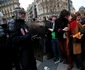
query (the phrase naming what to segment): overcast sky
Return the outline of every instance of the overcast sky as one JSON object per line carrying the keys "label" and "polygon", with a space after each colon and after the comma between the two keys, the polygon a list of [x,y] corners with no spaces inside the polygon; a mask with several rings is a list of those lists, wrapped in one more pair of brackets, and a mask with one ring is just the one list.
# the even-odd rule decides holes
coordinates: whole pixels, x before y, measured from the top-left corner
{"label": "overcast sky", "polygon": [[[72,0],[73,1],[73,5],[75,8],[77,12],[79,8],[79,7],[84,6],[85,8],[85,0]],[[20,0],[21,6],[25,8],[26,9],[27,8],[29,4],[30,4],[35,0]]]}

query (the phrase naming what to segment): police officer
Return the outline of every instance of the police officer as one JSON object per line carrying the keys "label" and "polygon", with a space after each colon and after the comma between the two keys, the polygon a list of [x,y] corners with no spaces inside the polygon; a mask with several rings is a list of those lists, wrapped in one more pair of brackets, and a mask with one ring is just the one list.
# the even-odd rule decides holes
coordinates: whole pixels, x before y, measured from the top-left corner
{"label": "police officer", "polygon": [[37,70],[36,63],[36,61],[33,54],[32,48],[31,44],[32,46],[31,39],[31,34],[30,34],[28,26],[25,24],[25,11],[23,10],[19,10],[19,11],[18,15],[19,19],[16,19],[14,25],[15,29],[14,27],[14,32],[12,33],[15,33],[11,35],[11,40],[12,44],[13,44],[20,48],[20,61],[22,69],[23,70]]}
{"label": "police officer", "polygon": [[11,58],[10,56],[11,59],[12,69],[14,66],[16,70],[21,70],[20,67],[20,55],[19,50],[20,52],[20,47],[19,47],[13,43],[12,42],[12,38],[15,33],[14,26],[15,21],[15,17],[13,15],[12,18],[8,23],[8,27],[9,31],[8,30],[9,35],[8,46],[9,46],[11,51],[10,50],[11,54]]}
{"label": "police officer", "polygon": [[10,55],[10,51],[9,53],[10,50],[8,45],[7,47],[8,36],[7,38],[8,33],[7,22],[5,18],[2,18],[0,15],[0,70],[7,70],[5,69],[10,70],[11,70],[11,66]]}

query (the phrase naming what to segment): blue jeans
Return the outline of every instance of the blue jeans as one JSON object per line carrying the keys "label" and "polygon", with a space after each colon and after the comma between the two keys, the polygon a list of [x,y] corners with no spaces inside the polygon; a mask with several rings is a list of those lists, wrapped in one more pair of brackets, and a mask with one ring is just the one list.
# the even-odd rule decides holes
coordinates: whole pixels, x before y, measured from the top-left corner
{"label": "blue jeans", "polygon": [[61,58],[61,51],[59,46],[58,41],[57,39],[53,39],[51,40],[52,44],[52,47],[54,55],[54,57],[58,57]]}

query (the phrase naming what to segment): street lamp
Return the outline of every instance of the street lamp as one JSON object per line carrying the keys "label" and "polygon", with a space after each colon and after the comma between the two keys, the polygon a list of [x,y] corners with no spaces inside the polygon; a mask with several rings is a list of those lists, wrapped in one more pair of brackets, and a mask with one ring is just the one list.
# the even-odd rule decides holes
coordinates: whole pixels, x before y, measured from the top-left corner
{"label": "street lamp", "polygon": [[72,11],[70,9],[70,0],[68,0],[68,11]]}

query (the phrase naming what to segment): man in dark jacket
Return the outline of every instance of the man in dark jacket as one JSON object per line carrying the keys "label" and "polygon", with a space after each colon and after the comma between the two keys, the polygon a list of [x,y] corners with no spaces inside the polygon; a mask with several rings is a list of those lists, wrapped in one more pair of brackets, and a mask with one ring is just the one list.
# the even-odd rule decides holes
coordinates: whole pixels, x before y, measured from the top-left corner
{"label": "man in dark jacket", "polygon": [[52,28],[52,22],[46,20],[46,17],[44,17],[43,16],[42,21],[45,25],[45,41],[44,45],[45,43],[44,48],[45,52],[46,50],[47,56],[48,58],[46,59],[50,59],[53,58],[53,54],[51,41],[52,37],[51,34],[51,30],[50,32],[49,28]]}
{"label": "man in dark jacket", "polygon": [[14,22],[15,28],[14,27],[15,30],[13,35],[11,35],[11,37],[12,43],[18,47],[20,47],[20,61],[22,69],[23,70],[37,70],[36,63],[36,61],[33,54],[32,46],[30,45],[32,45],[31,40],[31,34],[30,34],[28,26],[25,24],[25,18],[24,20],[25,16],[25,11],[24,10],[20,10],[18,15],[19,17],[19,19],[15,20],[15,24]]}
{"label": "man in dark jacket", "polygon": [[68,69],[71,70],[72,66],[71,68],[72,64],[72,60],[70,56],[68,55],[69,51],[67,54],[68,49],[67,48],[67,43],[66,45],[67,38],[66,34],[69,29],[68,26],[68,24],[70,16],[70,12],[66,10],[62,10],[59,17],[56,21],[55,27],[54,31],[57,32],[57,35],[60,47],[63,55],[64,62],[65,64],[67,60],[69,65]]}
{"label": "man in dark jacket", "polygon": [[11,61],[10,56],[10,49],[8,45],[7,44],[8,39],[7,35],[8,35],[7,23],[5,22],[7,22],[5,18],[2,18],[2,22],[0,24],[0,70],[4,70],[9,69],[7,70],[12,70],[11,66],[11,62],[10,59]]}
{"label": "man in dark jacket", "polygon": [[85,26],[81,29],[80,33],[81,32],[82,35],[83,33],[82,40],[82,44],[81,42],[82,48],[83,60],[85,60]]}
{"label": "man in dark jacket", "polygon": [[52,37],[52,41],[51,39],[53,52],[54,54],[54,58],[53,59],[55,63],[56,63],[60,62],[61,54],[60,47],[58,43],[57,34],[58,33],[54,31],[55,27],[55,23],[57,19],[57,17],[56,16],[52,16],[52,23],[53,25],[51,29],[49,29],[52,33],[51,32]]}

